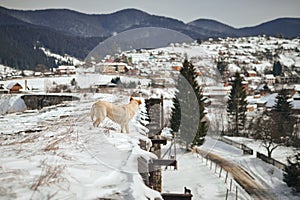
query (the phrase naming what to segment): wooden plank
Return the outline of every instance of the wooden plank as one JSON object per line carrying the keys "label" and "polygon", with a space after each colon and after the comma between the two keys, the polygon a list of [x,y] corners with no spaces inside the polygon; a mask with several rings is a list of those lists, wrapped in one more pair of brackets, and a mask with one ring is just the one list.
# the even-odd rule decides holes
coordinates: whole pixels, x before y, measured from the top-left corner
{"label": "wooden plank", "polygon": [[152,165],[157,166],[174,166],[174,168],[177,164],[177,160],[171,159],[153,159],[152,161]]}
{"label": "wooden plank", "polygon": [[191,200],[193,195],[191,194],[175,194],[167,193],[163,193],[161,194],[164,200]]}
{"label": "wooden plank", "polygon": [[167,140],[165,139],[151,139],[153,145],[154,144],[161,144],[166,145],[167,144]]}

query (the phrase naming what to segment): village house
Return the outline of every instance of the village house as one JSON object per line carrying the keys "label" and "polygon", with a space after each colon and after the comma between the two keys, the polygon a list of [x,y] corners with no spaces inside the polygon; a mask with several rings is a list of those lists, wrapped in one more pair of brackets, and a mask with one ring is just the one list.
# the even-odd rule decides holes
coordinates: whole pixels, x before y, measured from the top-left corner
{"label": "village house", "polygon": [[292,112],[295,114],[300,114],[300,95],[299,93],[295,93],[292,97],[292,103],[291,101],[292,107]]}
{"label": "village house", "polygon": [[7,88],[9,91],[9,93],[20,93],[23,88],[19,83],[15,82],[11,82],[7,87]]}
{"label": "village house", "polygon": [[253,70],[248,70],[246,74],[248,78],[249,77],[256,77],[257,76],[257,72]]}
{"label": "village house", "polygon": [[59,66],[56,70],[56,73],[62,75],[76,74],[76,70],[75,66],[71,66],[61,65],[63,66]]}
{"label": "village house", "polygon": [[125,63],[118,63],[114,62],[110,63],[106,62],[108,63],[98,63],[95,67],[95,72],[98,73],[105,73],[112,74],[121,73],[125,73],[129,71],[129,66]]}
{"label": "village house", "polygon": [[265,82],[269,85],[274,85],[275,83],[275,78],[273,74],[266,74],[265,77]]}

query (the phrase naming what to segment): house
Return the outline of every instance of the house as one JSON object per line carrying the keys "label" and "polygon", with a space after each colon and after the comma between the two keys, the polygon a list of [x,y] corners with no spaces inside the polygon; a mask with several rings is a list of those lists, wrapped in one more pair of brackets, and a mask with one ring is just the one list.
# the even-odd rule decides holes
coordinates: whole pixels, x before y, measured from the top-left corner
{"label": "house", "polygon": [[23,88],[19,83],[15,82],[11,82],[7,87],[7,88],[9,91],[9,93],[20,93]]}
{"label": "house", "polygon": [[129,69],[128,65],[125,63],[119,63],[113,62],[111,63],[107,62],[105,63],[98,63],[95,67],[95,72],[98,73],[107,73],[111,74],[120,73],[126,73]]}
{"label": "house", "polygon": [[295,114],[300,114],[300,95],[299,93],[295,93],[292,97],[292,102],[291,100],[292,108],[292,112]]}
{"label": "house", "polygon": [[267,83],[263,83],[259,84],[256,88],[255,90],[254,88],[254,94],[258,95],[256,94],[258,94],[262,96],[264,96],[271,93],[271,90]]}
{"label": "house", "polygon": [[265,77],[265,82],[269,85],[274,85],[275,83],[275,78],[273,74],[266,74]]}
{"label": "house", "polygon": [[247,77],[256,77],[257,76],[257,72],[253,70],[248,70],[246,74],[247,74]]}
{"label": "house", "polygon": [[59,66],[56,70],[56,73],[61,75],[64,74],[76,74],[76,70],[75,66],[71,66],[61,65],[63,66]]}

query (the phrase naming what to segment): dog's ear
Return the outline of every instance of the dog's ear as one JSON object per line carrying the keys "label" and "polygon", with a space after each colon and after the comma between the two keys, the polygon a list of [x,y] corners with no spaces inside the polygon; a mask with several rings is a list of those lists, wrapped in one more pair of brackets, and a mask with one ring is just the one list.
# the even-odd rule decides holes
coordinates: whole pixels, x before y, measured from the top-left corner
{"label": "dog's ear", "polygon": [[135,100],[131,97],[133,96],[130,97],[130,102],[133,100]]}
{"label": "dog's ear", "polygon": [[138,104],[141,105],[142,103],[142,101],[141,100],[137,100]]}

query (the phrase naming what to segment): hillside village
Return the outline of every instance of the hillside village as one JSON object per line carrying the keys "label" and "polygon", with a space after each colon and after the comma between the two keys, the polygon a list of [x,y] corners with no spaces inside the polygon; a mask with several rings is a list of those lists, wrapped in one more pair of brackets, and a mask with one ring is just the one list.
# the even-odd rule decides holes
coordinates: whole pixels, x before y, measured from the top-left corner
{"label": "hillside village", "polygon": [[[210,39],[206,41],[196,42],[189,44],[170,44],[170,46],[165,48],[149,50],[136,50],[107,56],[101,63],[86,63],[82,62],[75,66],[60,66],[49,71],[35,72],[26,70],[22,71],[14,70],[8,67],[2,66],[0,69],[0,80],[15,80],[16,84],[23,77],[28,77],[32,76],[39,77],[69,76],[80,73],[97,73],[115,76],[136,76],[142,79],[150,79],[153,85],[160,86],[174,86],[174,78],[180,69],[183,61],[185,57],[191,61],[198,70],[199,83],[204,86],[206,95],[226,95],[230,90],[231,78],[236,71],[240,72],[244,78],[244,85],[248,95],[248,110],[251,112],[261,109],[266,109],[273,106],[275,94],[282,88],[289,89],[294,113],[300,113],[299,93],[300,91],[300,39],[294,39],[292,40],[263,36],[258,37],[229,38],[223,39]],[[11,90],[12,85],[7,85],[3,82],[0,89],[0,93],[15,92]],[[93,87],[115,87],[112,83],[103,82],[93,83]],[[50,56],[56,57],[58,61],[63,58],[44,50]],[[276,72],[275,65],[280,65]],[[24,92],[26,86],[22,86]]]}

